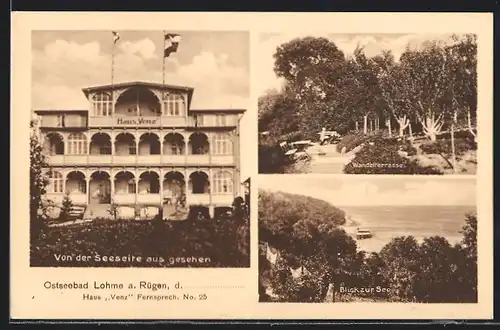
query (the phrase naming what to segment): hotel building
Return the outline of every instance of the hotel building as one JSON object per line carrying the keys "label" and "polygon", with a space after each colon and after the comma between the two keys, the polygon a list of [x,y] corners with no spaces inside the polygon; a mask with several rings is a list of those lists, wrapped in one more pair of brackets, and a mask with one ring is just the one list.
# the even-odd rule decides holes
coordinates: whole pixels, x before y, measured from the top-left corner
{"label": "hotel building", "polygon": [[180,205],[187,210],[194,205],[206,207],[213,218],[214,212],[231,207],[234,198],[241,195],[239,125],[245,109],[194,109],[190,107],[194,88],[142,82],[132,82],[84,88],[83,92],[88,100],[88,110],[36,110],[39,120],[38,128],[47,158],[48,167],[44,169],[49,181],[46,198],[60,205],[66,193],[75,205],[81,205],[95,217],[104,215],[111,204],[135,209],[139,207],[156,208],[163,207],[164,212],[171,204]]}

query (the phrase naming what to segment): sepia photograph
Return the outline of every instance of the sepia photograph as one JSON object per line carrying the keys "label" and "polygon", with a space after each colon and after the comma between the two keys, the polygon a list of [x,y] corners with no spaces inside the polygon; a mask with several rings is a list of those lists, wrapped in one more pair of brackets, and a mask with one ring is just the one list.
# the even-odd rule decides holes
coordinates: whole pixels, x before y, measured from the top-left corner
{"label": "sepia photograph", "polygon": [[431,179],[423,177],[402,178],[388,177],[341,177],[289,176],[267,176],[259,182],[258,212],[259,238],[259,301],[284,303],[387,302],[422,303],[477,303],[477,237],[476,180],[468,177]]}
{"label": "sepia photograph", "polygon": [[485,13],[383,13],[129,12],[19,12],[12,15],[11,96],[10,274],[11,320],[200,320],[366,320],[420,320],[487,319],[493,316],[493,96],[493,16]]}
{"label": "sepia photograph", "polygon": [[474,33],[439,34],[313,34],[295,35],[263,32],[259,37],[258,54],[260,75],[258,108],[259,150],[259,173],[390,174],[475,174],[477,165],[477,37]]}
{"label": "sepia photograph", "polygon": [[31,234],[30,265],[38,267],[249,267],[249,210],[250,178],[241,176],[240,145],[240,122],[246,111],[249,94],[249,37],[247,32],[173,31],[32,31],[32,108],[30,146],[30,200]]}

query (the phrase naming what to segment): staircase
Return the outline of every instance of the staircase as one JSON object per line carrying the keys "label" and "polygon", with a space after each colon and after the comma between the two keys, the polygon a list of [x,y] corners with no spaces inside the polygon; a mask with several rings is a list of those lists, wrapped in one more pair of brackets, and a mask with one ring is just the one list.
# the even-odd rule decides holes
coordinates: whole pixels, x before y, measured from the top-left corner
{"label": "staircase", "polygon": [[164,204],[163,207],[163,218],[167,220],[178,221],[187,219],[187,211],[186,209],[179,206],[177,211],[176,213],[175,206],[171,204]]}
{"label": "staircase", "polygon": [[68,217],[72,220],[82,219],[86,210],[86,206],[79,205],[75,205],[71,207]]}
{"label": "staircase", "polygon": [[335,143],[330,145],[320,146],[314,146],[307,150],[311,154],[312,158],[309,164],[308,172],[312,173],[323,174],[343,174],[343,170],[346,164],[349,163],[353,156],[353,153],[349,153],[343,154],[338,152]]}
{"label": "staircase", "polygon": [[108,210],[110,209],[110,205],[108,204],[88,204],[84,214],[83,219],[87,221],[89,220],[93,220],[97,218],[103,218],[108,219],[112,218]]}

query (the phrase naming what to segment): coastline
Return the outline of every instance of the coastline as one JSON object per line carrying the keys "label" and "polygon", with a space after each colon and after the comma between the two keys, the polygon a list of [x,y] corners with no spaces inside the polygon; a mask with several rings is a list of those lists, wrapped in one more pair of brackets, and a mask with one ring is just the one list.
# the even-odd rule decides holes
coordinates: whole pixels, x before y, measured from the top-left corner
{"label": "coastline", "polygon": [[[348,211],[343,207],[338,207],[345,212],[345,223],[338,227],[345,231],[347,235],[351,236],[356,242],[358,251],[363,251],[369,253],[375,252],[379,253],[386,244],[390,243],[393,238],[404,236],[413,236],[420,245],[426,237],[439,236],[446,238],[451,245],[459,243],[462,237],[458,227],[456,232],[442,232],[437,226],[436,231],[417,232],[410,227],[405,227],[391,221],[384,223],[380,227],[381,221],[376,218],[373,219],[366,214]],[[356,233],[358,228],[371,230],[373,234],[372,238],[357,240]]]}
{"label": "coastline", "polygon": [[348,212],[344,210],[345,214],[345,219],[346,221],[344,225],[338,226],[345,231],[347,235],[351,236],[356,242],[358,251],[364,251],[368,253],[375,252],[380,252],[383,247],[390,242],[390,240],[378,238],[374,232],[372,238],[359,240],[356,237],[356,233],[358,228],[370,229],[363,227],[365,224],[360,217],[353,218]]}

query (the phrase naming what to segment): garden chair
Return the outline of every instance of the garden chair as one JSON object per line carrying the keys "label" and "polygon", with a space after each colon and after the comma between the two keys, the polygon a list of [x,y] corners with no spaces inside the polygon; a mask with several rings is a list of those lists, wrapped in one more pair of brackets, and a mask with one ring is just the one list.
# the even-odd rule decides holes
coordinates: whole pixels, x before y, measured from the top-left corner
{"label": "garden chair", "polygon": [[297,151],[297,150],[295,147],[294,149],[290,148],[289,144],[285,141],[284,141],[279,144],[281,149],[282,149],[285,155],[285,156],[289,157],[293,157]]}

